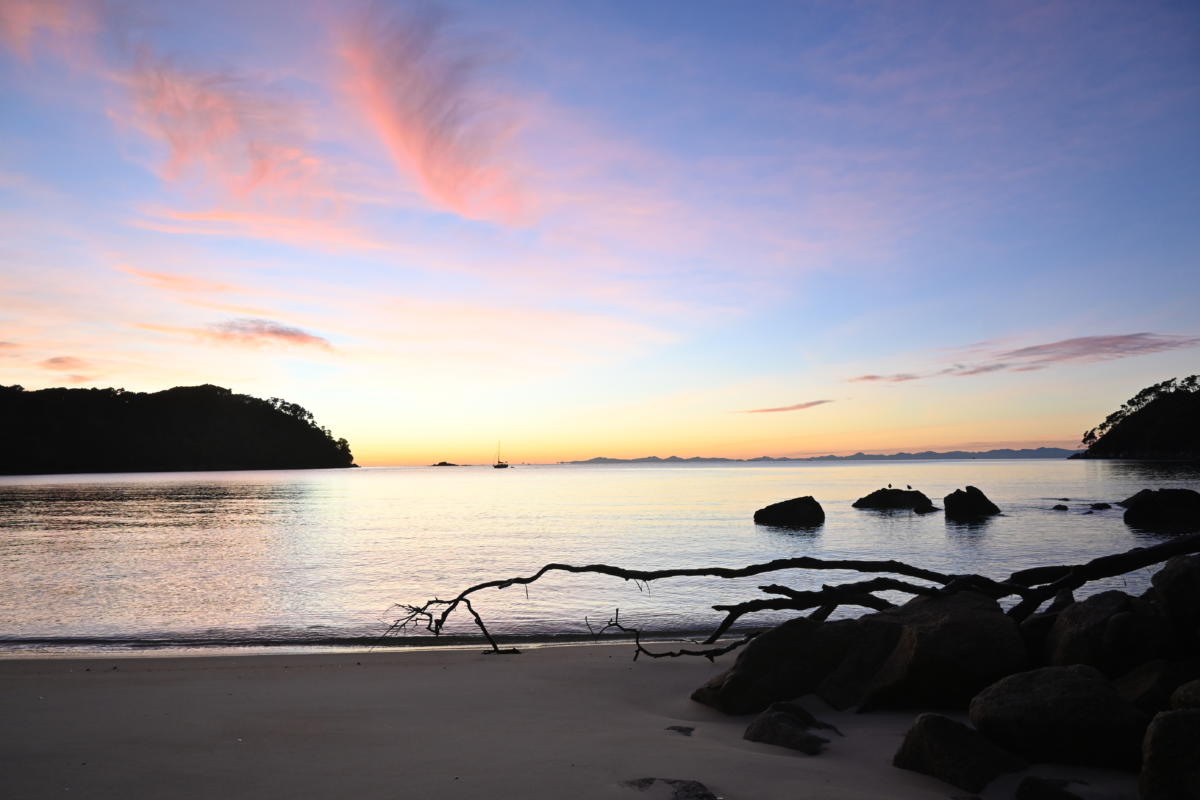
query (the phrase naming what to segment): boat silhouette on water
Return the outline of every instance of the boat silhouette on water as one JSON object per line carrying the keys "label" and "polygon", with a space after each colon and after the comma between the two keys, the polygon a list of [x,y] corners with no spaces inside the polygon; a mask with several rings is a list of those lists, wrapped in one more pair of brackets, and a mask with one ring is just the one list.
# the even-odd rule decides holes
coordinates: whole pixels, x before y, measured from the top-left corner
{"label": "boat silhouette on water", "polygon": [[496,462],[493,464],[493,468],[498,469],[504,469],[509,467],[508,463],[500,459],[500,446],[498,441],[497,448]]}

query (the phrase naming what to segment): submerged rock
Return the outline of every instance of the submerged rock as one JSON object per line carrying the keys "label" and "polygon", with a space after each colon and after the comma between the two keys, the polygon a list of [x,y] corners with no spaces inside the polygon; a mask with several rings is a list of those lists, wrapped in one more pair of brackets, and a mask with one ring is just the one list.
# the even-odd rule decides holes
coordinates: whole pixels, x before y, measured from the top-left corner
{"label": "submerged rock", "polygon": [[976,731],[963,724],[938,714],[925,713],[918,716],[907,733],[892,762],[894,766],[932,776],[969,792],[979,792],[1000,774],[1022,770],[1028,766],[1024,760],[1003,750]]}
{"label": "submerged rock", "polygon": [[1183,532],[1200,529],[1200,493],[1190,489],[1177,488],[1154,490],[1143,490],[1121,502],[1125,508],[1124,521],[1131,526],[1145,529],[1172,532]]}
{"label": "submerged rock", "polygon": [[1057,504],[1052,506],[1052,510],[1059,511],[1067,511],[1069,510],[1067,506],[1062,504]]}
{"label": "submerged rock", "polygon": [[818,527],[825,522],[825,514],[820,504],[811,496],[804,496],[772,504],[754,512],[754,520],[756,524],[790,528],[805,528]]}
{"label": "submerged rock", "polygon": [[918,490],[905,490],[889,488],[884,488],[875,491],[866,496],[859,499],[852,504],[853,508],[883,510],[911,510],[919,514],[930,513],[938,510],[932,503],[928,497]]}
{"label": "submerged rock", "polygon": [[970,702],[969,717],[976,728],[995,743],[1032,761],[1133,768],[1139,762],[1141,741],[1147,718],[1123,699],[1098,670],[1086,665],[1045,667],[1008,676],[983,690]]}
{"label": "submerged rock", "polygon": [[980,490],[976,487],[968,485],[964,490],[957,489],[943,498],[945,514],[948,519],[963,520],[974,520],[996,515],[1001,513],[1000,509]]}

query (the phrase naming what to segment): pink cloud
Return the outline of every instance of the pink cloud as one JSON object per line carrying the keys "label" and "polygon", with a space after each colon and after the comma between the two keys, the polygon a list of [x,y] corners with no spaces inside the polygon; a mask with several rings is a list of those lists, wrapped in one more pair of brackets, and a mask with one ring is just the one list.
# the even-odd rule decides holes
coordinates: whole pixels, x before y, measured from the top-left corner
{"label": "pink cloud", "polygon": [[832,400],[826,399],[821,400],[809,401],[789,406],[746,410],[739,413],[769,413],[784,412],[807,409],[833,402]]}
{"label": "pink cloud", "polygon": [[347,93],[389,153],[399,171],[415,178],[423,194],[436,206],[469,218],[516,222],[524,216],[526,203],[510,169],[501,165],[503,152],[516,127],[513,109],[498,96],[484,96],[475,79],[482,61],[478,48],[452,38],[446,13],[437,6],[420,4],[401,15],[388,15],[377,7],[343,29],[340,51],[345,65]]}
{"label": "pink cloud", "polygon": [[196,176],[202,183],[215,185],[238,199],[254,193],[273,195],[286,200],[308,192],[322,164],[307,147],[297,108],[282,97],[235,75],[188,70],[144,49],[123,78],[132,97],[132,124],[166,148],[160,175],[170,182]]}
{"label": "pink cloud", "polygon": [[68,371],[88,368],[89,364],[84,360],[71,356],[55,356],[38,362],[38,365],[46,369],[60,371]]}
{"label": "pink cloud", "polygon": [[42,45],[70,58],[72,48],[79,41],[97,32],[100,28],[96,4],[87,0],[3,0],[0,4],[0,44],[26,61],[31,59],[36,48]]}
{"label": "pink cloud", "polygon": [[905,382],[919,379],[923,376],[909,373],[899,373],[887,375],[868,374],[848,379],[848,382]]}
{"label": "pink cloud", "polygon": [[307,347],[330,351],[334,349],[328,340],[309,332],[268,319],[252,318],[238,318],[200,328],[177,327],[152,324],[139,324],[134,327],[158,332],[187,334],[200,339],[252,347],[271,346],[275,345]]}

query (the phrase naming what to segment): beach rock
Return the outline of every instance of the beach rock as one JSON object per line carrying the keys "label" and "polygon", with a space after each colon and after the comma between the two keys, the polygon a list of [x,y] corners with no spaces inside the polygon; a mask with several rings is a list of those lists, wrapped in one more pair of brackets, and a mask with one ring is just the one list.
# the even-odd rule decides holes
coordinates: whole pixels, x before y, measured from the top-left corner
{"label": "beach rock", "polygon": [[1109,676],[1123,675],[1139,663],[1168,655],[1172,647],[1171,634],[1166,620],[1145,600],[1134,598],[1118,590],[1109,590],[1072,604],[1059,612],[1046,638],[1045,661],[1051,665],[1088,664],[1096,667]]}
{"label": "beach rock", "polygon": [[746,714],[760,712],[775,701],[792,699],[813,692],[821,682],[842,660],[854,642],[857,620],[821,622],[802,617],[791,620],[763,633],[746,645],[730,669],[718,675],[693,692],[692,699],[730,714]]}
{"label": "beach rock", "polygon": [[1024,756],[1032,761],[1133,768],[1137,766],[1146,717],[1123,699],[1098,670],[1086,665],[1045,667],[1008,676],[983,690],[970,703],[969,718],[979,731],[1001,747]]}
{"label": "beach rock", "polygon": [[759,712],[775,701],[791,699],[814,692],[836,709],[862,704],[860,710],[879,708],[963,708],[976,692],[1004,675],[1027,667],[1027,653],[1017,625],[989,596],[963,591],[944,595],[919,596],[899,607],[853,619],[822,623],[806,618],[793,619],[757,637],[742,650],[732,668],[710,680],[692,694],[692,699],[731,714]]}
{"label": "beach rock", "polygon": [[1052,510],[1059,511],[1067,511],[1069,510],[1067,506],[1062,504],[1057,504],[1052,506]]}
{"label": "beach rock", "polygon": [[919,715],[907,733],[892,762],[896,767],[932,776],[971,793],[980,791],[1000,774],[1025,769],[1028,765],[1020,758],[1005,751],[968,726],[937,714],[925,713]]}
{"label": "beach rock", "polygon": [[963,709],[977,692],[1001,677],[1028,668],[1027,654],[1017,623],[1005,614],[993,598],[969,590],[944,595],[918,596],[899,608],[879,613],[874,617],[892,620],[902,628],[893,651],[880,666],[867,688],[860,706],[862,711],[878,708],[926,708]]}
{"label": "beach rock", "polygon": [[1085,800],[1082,796],[1067,788],[1073,785],[1086,785],[1084,782],[1030,775],[1024,777],[1018,785],[1013,800]]}
{"label": "beach rock", "polygon": [[1095,503],[1092,503],[1090,507],[1093,510],[1107,510],[1112,508],[1111,504],[1104,502],[1099,502]]}
{"label": "beach rock", "polygon": [[1128,498],[1119,504],[1125,507],[1124,521],[1131,526],[1151,530],[1170,532],[1182,532],[1200,529],[1200,493],[1190,489],[1173,488],[1154,490],[1145,489]]}
{"label": "beach rock", "polygon": [[720,800],[717,796],[702,783],[698,781],[682,779],[670,779],[649,777],[625,781],[623,785],[647,794],[647,796],[656,800]]}
{"label": "beach rock", "polygon": [[825,522],[825,514],[820,504],[811,495],[783,501],[767,506],[754,512],[754,523],[764,525],[791,528],[803,528],[818,527]]}
{"label": "beach rock", "polygon": [[1170,697],[1169,704],[1169,709],[1200,709],[1200,680],[1192,680],[1177,687]]}
{"label": "beach rock", "polygon": [[1179,687],[1189,681],[1200,678],[1200,659],[1170,661],[1163,659],[1156,659],[1137,666],[1129,672],[1114,680],[1113,684],[1121,696],[1149,717],[1158,712],[1170,708],[1173,694]]}
{"label": "beach rock", "polygon": [[1182,651],[1187,652],[1195,650],[1200,639],[1200,556],[1173,556],[1151,579],[1154,602],[1175,629]]}
{"label": "beach rock", "polygon": [[906,490],[886,488],[877,490],[857,500],[852,504],[853,508],[880,510],[911,510],[919,514],[930,513],[938,510],[932,503],[927,496],[917,490]]}
{"label": "beach rock", "polygon": [[1200,708],[1162,712],[1156,715],[1146,730],[1143,745],[1143,765],[1139,780],[1140,797],[1144,800],[1193,800],[1200,797]]}
{"label": "beach rock", "polygon": [[803,752],[809,755],[818,755],[830,740],[809,732],[812,727],[838,730],[833,726],[815,719],[809,712],[797,703],[793,701],[773,704],[754,719],[744,732],[743,739],[785,747]]}
{"label": "beach rock", "polygon": [[982,491],[975,487],[967,485],[965,490],[957,489],[943,498],[945,512],[945,516],[949,519],[964,521],[981,519],[1001,513],[1000,509],[986,497]]}

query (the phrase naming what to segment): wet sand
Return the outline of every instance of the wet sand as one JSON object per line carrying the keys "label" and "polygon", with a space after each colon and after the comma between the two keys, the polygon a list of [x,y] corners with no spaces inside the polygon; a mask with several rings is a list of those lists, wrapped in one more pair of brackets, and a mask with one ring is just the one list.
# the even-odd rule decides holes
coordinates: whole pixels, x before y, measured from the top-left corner
{"label": "wet sand", "polygon": [[[809,709],[845,732],[817,757],[741,739],[748,718],[731,718],[689,700],[690,691],[724,667],[701,659],[632,660],[629,644],[533,648],[514,656],[481,655],[477,650],[423,650],[387,653],[20,660],[0,661],[0,769],[6,798],[84,797],[91,798],[570,798],[651,798],[622,782],[643,777],[694,779],[728,800],[823,798],[945,798],[969,794],[933,779],[891,767],[890,761],[914,713],[835,713],[810,697]],[[1102,775],[1121,797],[1129,782]],[[695,728],[690,737],[666,729],[671,724]]]}

